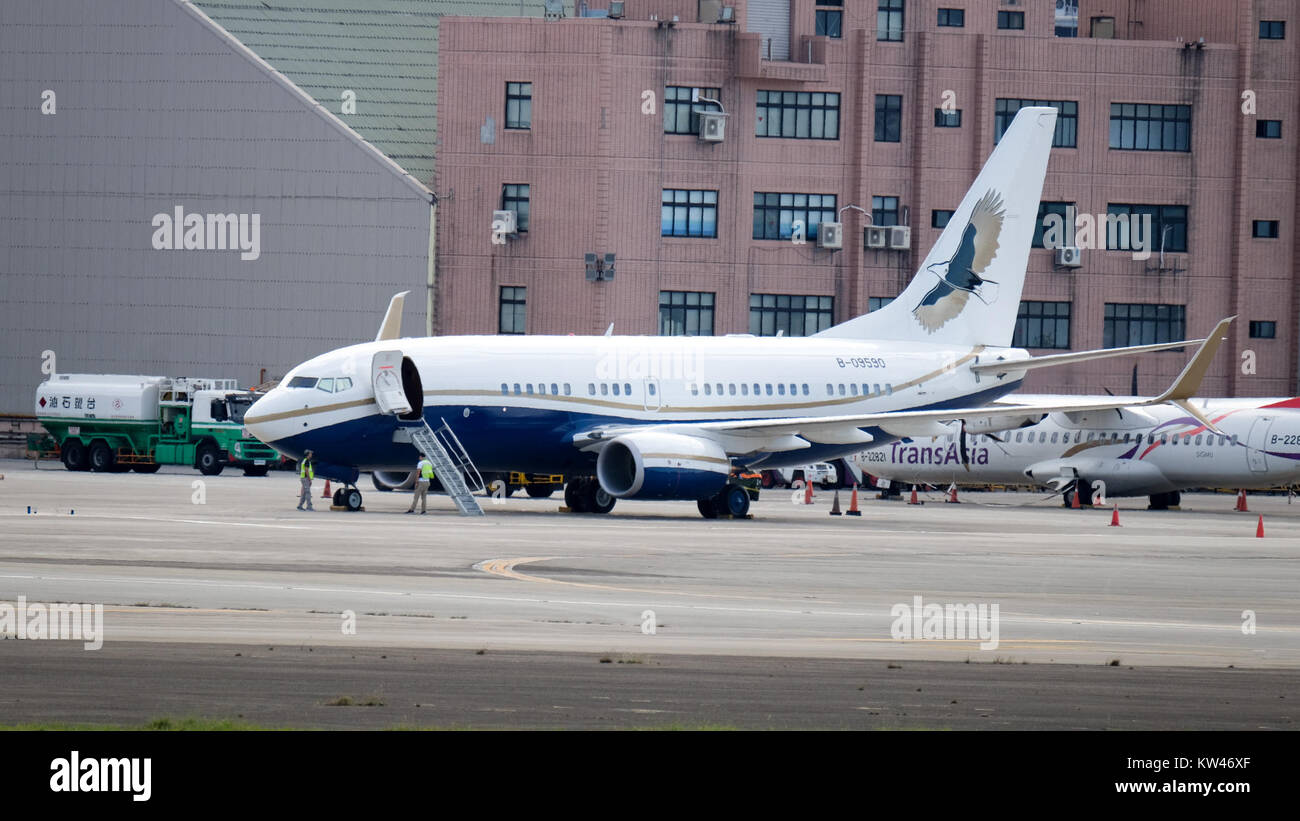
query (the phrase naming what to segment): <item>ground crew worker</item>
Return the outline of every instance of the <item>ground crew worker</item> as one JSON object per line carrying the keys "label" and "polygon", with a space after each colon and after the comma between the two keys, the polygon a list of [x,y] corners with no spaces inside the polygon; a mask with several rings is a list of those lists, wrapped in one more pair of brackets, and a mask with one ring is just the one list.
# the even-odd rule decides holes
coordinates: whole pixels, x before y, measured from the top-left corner
{"label": "ground crew worker", "polygon": [[306,503],[306,510],[313,511],[314,507],[312,501],[312,483],[314,475],[313,451],[307,450],[299,464],[299,470],[301,489],[300,499],[297,508],[299,510],[304,510],[303,504]]}
{"label": "ground crew worker", "polygon": [[431,481],[435,475],[433,465],[427,457],[423,457],[417,465],[417,480],[410,508],[405,513],[414,513],[417,499],[421,506],[420,514],[425,515],[427,506],[427,494]]}

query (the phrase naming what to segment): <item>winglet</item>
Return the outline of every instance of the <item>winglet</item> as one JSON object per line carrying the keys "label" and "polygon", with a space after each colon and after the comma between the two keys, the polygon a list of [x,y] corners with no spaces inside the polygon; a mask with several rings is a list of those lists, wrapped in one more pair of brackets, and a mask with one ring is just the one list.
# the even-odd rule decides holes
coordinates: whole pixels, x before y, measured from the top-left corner
{"label": "winglet", "polygon": [[374,341],[398,339],[400,337],[401,319],[405,296],[410,292],[404,291],[392,296],[387,311]]}
{"label": "winglet", "polygon": [[1209,368],[1210,363],[1227,335],[1228,328],[1236,316],[1222,319],[1215,328],[1205,339],[1198,350],[1169,388],[1150,404],[1169,402],[1189,413],[1209,429],[1217,433],[1221,433],[1207,417],[1195,408],[1189,400],[1199,392],[1201,382]]}

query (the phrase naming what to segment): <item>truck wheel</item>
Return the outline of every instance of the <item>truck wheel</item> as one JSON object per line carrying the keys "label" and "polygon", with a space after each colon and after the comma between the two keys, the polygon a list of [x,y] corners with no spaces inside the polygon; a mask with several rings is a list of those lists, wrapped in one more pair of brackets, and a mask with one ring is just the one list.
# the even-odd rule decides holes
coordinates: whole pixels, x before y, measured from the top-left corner
{"label": "truck wheel", "polygon": [[196,457],[196,466],[203,475],[213,476],[218,475],[222,472],[224,466],[220,461],[218,450],[212,444],[205,444],[200,447]]}
{"label": "truck wheel", "polygon": [[530,484],[526,486],[526,492],[529,497],[542,499],[547,498],[553,495],[555,489],[555,485],[545,484]]}
{"label": "truck wheel", "polygon": [[116,462],[114,452],[104,440],[95,440],[90,447],[89,456],[89,461],[91,469],[96,472],[111,472]]}
{"label": "truck wheel", "polygon": [[742,518],[747,515],[750,507],[750,498],[747,489],[739,485],[729,485],[724,490],[722,496],[722,506],[725,512],[736,518]]}
{"label": "truck wheel", "polygon": [[269,469],[268,466],[245,466],[243,472],[245,476],[254,477],[263,477],[267,475]]}
{"label": "truck wheel", "polygon": [[62,444],[61,451],[61,458],[67,470],[72,471],[86,471],[89,467],[87,449],[79,440],[69,439]]}
{"label": "truck wheel", "polygon": [[161,466],[158,462],[151,464],[138,464],[131,466],[133,471],[143,474],[150,474],[157,473]]}
{"label": "truck wheel", "polygon": [[513,493],[517,486],[511,485],[504,480],[498,478],[490,480],[486,483],[486,495],[493,497],[498,497],[498,490],[500,490],[500,495],[508,499]]}

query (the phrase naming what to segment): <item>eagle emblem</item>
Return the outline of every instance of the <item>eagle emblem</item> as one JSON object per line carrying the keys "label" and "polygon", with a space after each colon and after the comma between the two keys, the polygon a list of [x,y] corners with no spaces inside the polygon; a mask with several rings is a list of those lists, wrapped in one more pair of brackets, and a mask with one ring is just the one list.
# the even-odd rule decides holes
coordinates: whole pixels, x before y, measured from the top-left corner
{"label": "eagle emblem", "polygon": [[940,279],[925,295],[913,310],[913,314],[928,333],[934,333],[950,320],[959,315],[972,295],[986,304],[996,299],[997,282],[980,277],[997,253],[1005,211],[1001,194],[990,189],[975,205],[956,251],[950,260],[933,264],[926,268]]}

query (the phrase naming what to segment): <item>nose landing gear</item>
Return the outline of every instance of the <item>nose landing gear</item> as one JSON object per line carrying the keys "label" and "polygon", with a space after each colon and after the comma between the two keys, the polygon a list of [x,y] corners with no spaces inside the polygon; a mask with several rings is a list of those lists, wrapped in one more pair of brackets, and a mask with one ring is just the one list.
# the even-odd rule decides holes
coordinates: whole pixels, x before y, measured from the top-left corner
{"label": "nose landing gear", "polygon": [[352,512],[363,511],[362,500],[362,493],[354,486],[349,485],[335,489],[332,499],[332,510],[346,510]]}

